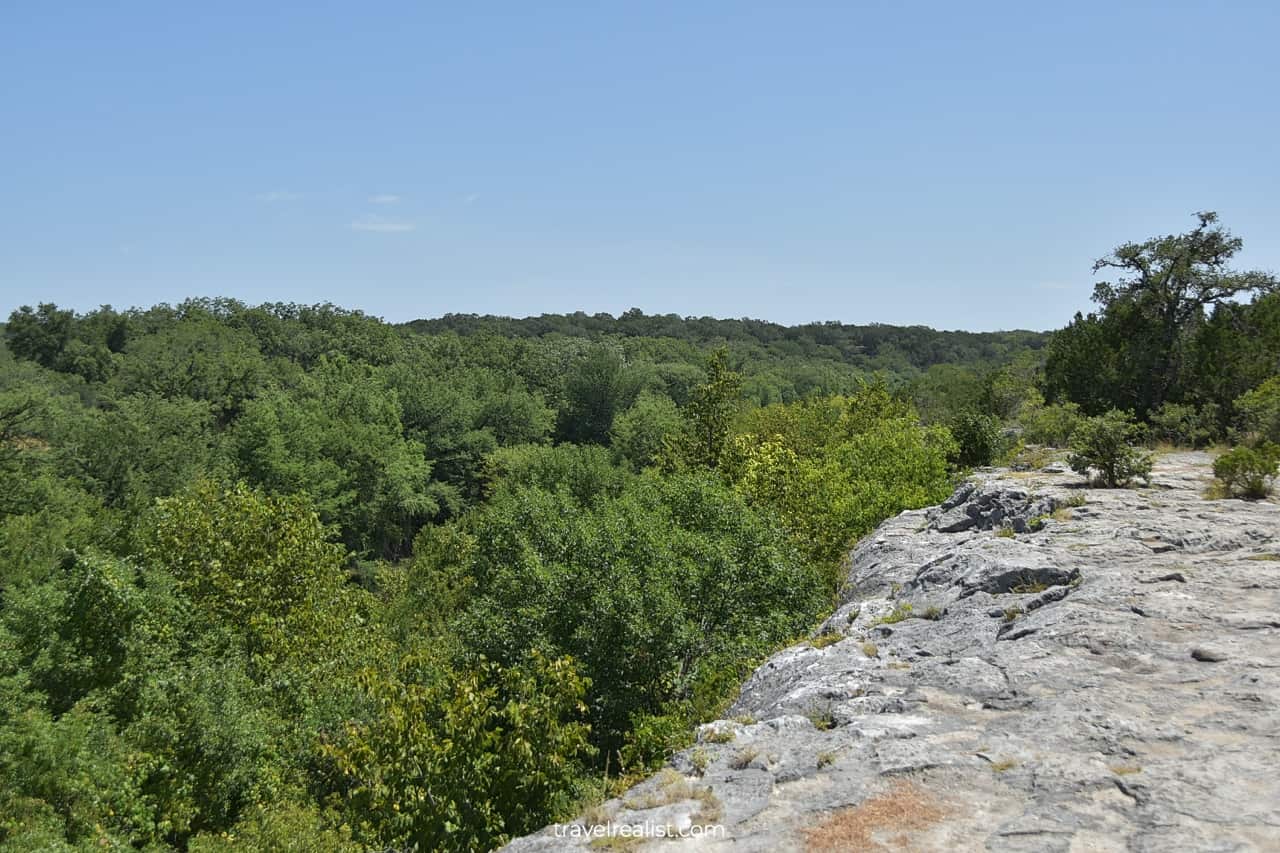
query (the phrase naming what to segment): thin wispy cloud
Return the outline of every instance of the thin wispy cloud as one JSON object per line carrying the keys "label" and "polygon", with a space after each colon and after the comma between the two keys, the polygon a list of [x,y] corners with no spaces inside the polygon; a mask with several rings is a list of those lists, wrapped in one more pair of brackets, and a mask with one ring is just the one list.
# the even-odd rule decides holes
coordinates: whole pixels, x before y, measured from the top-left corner
{"label": "thin wispy cloud", "polygon": [[416,225],[412,222],[388,219],[380,216],[365,216],[351,222],[349,226],[351,230],[364,232],[397,233],[410,232],[416,229]]}
{"label": "thin wispy cloud", "polygon": [[398,203],[401,199],[400,195],[392,194],[375,194],[368,199],[369,203],[376,204],[385,205]]}
{"label": "thin wispy cloud", "polygon": [[286,190],[274,190],[266,192],[260,193],[254,197],[259,201],[269,203],[285,202],[297,200],[302,198],[303,194]]}

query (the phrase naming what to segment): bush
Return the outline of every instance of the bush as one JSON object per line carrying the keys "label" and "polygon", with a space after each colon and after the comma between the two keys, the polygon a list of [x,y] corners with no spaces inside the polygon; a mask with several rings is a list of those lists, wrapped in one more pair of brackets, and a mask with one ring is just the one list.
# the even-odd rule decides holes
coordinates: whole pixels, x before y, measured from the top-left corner
{"label": "bush", "polygon": [[956,414],[948,421],[947,426],[957,444],[958,448],[953,461],[960,467],[970,467],[990,465],[1000,450],[1001,442],[999,423],[996,418],[971,411]]}
{"label": "bush", "polygon": [[1280,471],[1280,445],[1266,443],[1254,448],[1240,446],[1215,459],[1213,468],[1215,476],[1221,481],[1229,495],[1248,499],[1261,499],[1270,494]]}
{"label": "bush", "polygon": [[1135,423],[1131,412],[1112,409],[1104,415],[1085,419],[1074,431],[1070,445],[1071,452],[1067,462],[1076,473],[1087,475],[1096,469],[1100,483],[1112,488],[1125,486],[1135,478],[1148,479],[1151,469],[1151,456],[1131,446],[1142,438],[1145,428]]}
{"label": "bush", "polygon": [[1210,404],[1201,409],[1189,404],[1166,403],[1149,415],[1152,429],[1152,437],[1156,440],[1179,446],[1202,447],[1210,443],[1217,435],[1216,413],[1217,407]]}
{"label": "bush", "polygon": [[1247,432],[1257,440],[1276,443],[1280,441],[1280,376],[1275,376],[1235,400],[1235,407]]}
{"label": "bush", "polygon": [[1023,429],[1022,438],[1029,443],[1065,447],[1069,442],[1072,435],[1082,419],[1080,408],[1076,403],[1069,402],[1062,404],[1024,406],[1019,416],[1019,421]]}

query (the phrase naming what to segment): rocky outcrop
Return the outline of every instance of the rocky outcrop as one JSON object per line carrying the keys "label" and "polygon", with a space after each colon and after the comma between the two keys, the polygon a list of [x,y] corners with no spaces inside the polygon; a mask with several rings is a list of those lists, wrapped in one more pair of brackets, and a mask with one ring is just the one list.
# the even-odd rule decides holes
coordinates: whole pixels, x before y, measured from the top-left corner
{"label": "rocky outcrop", "polygon": [[685,833],[683,838],[610,839],[612,846],[747,851],[836,850],[1280,850],[1280,504],[1203,499],[1210,476],[1205,454],[1176,454],[1157,462],[1150,489],[1096,491],[1065,471],[980,473],[939,508],[904,513],[884,524],[854,551],[845,601],[809,642],[776,653],[751,676],[726,718],[701,727],[696,746],[677,754],[667,770],[573,824],[560,825],[510,844],[511,851],[551,851],[591,845],[590,825],[638,826],[648,835]]}

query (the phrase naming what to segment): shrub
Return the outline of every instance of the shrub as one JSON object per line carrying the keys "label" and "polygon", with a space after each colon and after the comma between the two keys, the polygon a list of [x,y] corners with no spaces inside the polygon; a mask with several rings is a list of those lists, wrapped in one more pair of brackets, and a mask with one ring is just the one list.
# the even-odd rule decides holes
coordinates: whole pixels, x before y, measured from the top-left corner
{"label": "shrub", "polygon": [[1133,443],[1141,439],[1143,432],[1141,425],[1135,424],[1131,412],[1112,409],[1105,414],[1082,421],[1073,434],[1070,445],[1071,451],[1068,461],[1073,471],[1087,476],[1096,469],[1100,483],[1111,488],[1124,486],[1136,478],[1148,479],[1151,468],[1150,455],[1133,447]]}
{"label": "shrub", "polygon": [[993,417],[970,411],[957,414],[948,421],[947,426],[958,446],[954,461],[958,466],[965,467],[990,465],[1000,450],[1001,440],[998,420]]}
{"label": "shrub", "polygon": [[1280,442],[1280,376],[1275,376],[1236,399],[1235,406],[1246,431],[1260,441]]}
{"label": "shrub", "polygon": [[1067,445],[1082,419],[1079,406],[1075,403],[1070,402],[1062,404],[1024,406],[1019,416],[1019,421],[1023,429],[1022,438],[1029,443],[1062,447]]}
{"label": "shrub", "polygon": [[1211,442],[1217,435],[1216,412],[1217,407],[1211,404],[1199,409],[1190,404],[1166,403],[1149,415],[1152,429],[1152,437],[1156,440],[1179,446],[1202,447]]}
{"label": "shrub", "polygon": [[1270,494],[1280,471],[1280,445],[1266,443],[1254,448],[1240,446],[1222,455],[1213,463],[1214,474],[1222,483],[1229,495],[1249,499],[1261,499]]}
{"label": "shrub", "polygon": [[620,751],[620,759],[623,768],[629,771],[651,769],[660,764],[675,751],[687,745],[693,739],[688,716],[677,712],[664,714],[637,713],[633,718],[631,728],[625,737],[626,744]]}

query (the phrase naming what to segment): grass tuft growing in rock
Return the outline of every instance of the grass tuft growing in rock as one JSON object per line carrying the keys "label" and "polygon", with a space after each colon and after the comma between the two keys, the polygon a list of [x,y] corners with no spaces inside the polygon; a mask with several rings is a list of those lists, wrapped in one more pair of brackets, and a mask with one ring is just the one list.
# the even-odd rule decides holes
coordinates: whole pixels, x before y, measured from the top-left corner
{"label": "grass tuft growing in rock", "polygon": [[742,770],[748,767],[760,754],[758,748],[754,747],[745,747],[736,754],[729,762],[729,768],[736,770]]}
{"label": "grass tuft growing in rock", "polygon": [[844,639],[844,636],[836,632],[830,632],[813,638],[808,641],[811,646],[816,649],[821,649],[839,642]]}

